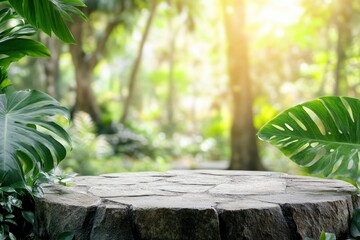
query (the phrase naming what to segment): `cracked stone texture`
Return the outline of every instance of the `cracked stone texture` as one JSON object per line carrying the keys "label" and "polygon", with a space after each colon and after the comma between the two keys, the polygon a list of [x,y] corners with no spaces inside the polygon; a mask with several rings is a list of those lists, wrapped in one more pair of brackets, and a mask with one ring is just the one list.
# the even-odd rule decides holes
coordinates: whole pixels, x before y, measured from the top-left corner
{"label": "cracked stone texture", "polygon": [[184,171],[174,170],[166,172],[117,173],[98,176],[72,178],[72,187],[54,186],[46,186],[44,197],[36,199],[36,211],[35,230],[39,239],[57,239],[58,235],[67,231],[74,231],[76,240],[107,240],[160,239],[168,240],[181,239],[197,240],[206,239],[222,240],[235,239],[287,239],[292,240],[308,238],[318,239],[322,230],[335,233],[338,239],[345,239],[348,234],[348,226],[353,209],[359,205],[356,189],[349,184],[341,181],[289,175],[283,173],[215,170],[204,170]]}

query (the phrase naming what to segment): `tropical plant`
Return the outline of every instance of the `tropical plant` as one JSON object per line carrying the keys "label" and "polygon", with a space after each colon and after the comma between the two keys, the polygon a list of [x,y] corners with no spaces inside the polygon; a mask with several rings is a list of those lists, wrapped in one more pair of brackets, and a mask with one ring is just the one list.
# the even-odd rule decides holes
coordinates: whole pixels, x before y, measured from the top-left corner
{"label": "tropical plant", "polygon": [[[304,167],[309,173],[329,177],[337,177],[349,181],[359,188],[360,128],[360,100],[348,97],[339,97],[331,96],[317,99],[297,105],[286,110],[281,113],[262,127],[258,133],[259,138],[269,142],[279,149],[292,160],[299,165]],[[360,237],[360,218],[359,209],[355,209],[350,228],[350,232],[353,237]],[[323,232],[320,239],[336,239],[333,234]]]}
{"label": "tropical plant", "polygon": [[31,204],[26,204],[29,199],[23,198],[22,194],[15,189],[11,187],[0,187],[0,204],[1,208],[0,215],[0,239],[5,239],[9,238],[12,239],[16,239],[16,237],[29,237],[29,229],[31,229],[34,222],[34,217],[33,210]]}
{"label": "tropical plant", "polygon": [[295,106],[288,109],[278,115],[262,127],[258,133],[260,139],[269,142],[278,148],[289,158],[299,165],[304,167],[309,173],[320,175],[327,177],[340,177],[349,180],[355,184],[358,177],[360,142],[360,124],[359,120],[360,110],[360,101],[354,98],[329,96],[331,97],[324,97]]}
{"label": "tropical plant", "polygon": [[[79,0],[46,0],[38,1],[16,0],[1,1],[0,20],[0,187],[0,205],[1,209],[0,222],[0,239],[17,239],[12,230],[14,226],[19,227],[18,217],[14,209],[22,209],[21,199],[25,199],[38,188],[38,183],[51,179],[49,173],[66,156],[66,149],[57,137],[70,144],[69,134],[61,127],[50,120],[48,116],[60,115],[68,117],[68,112],[57,101],[46,94],[36,90],[20,91],[15,90],[10,79],[8,79],[8,69],[11,63],[19,60],[25,56],[38,57],[46,57],[50,55],[49,50],[41,43],[29,38],[36,33],[36,29],[40,29],[49,35],[53,33],[66,43],[73,43],[74,39],[67,26],[65,21],[72,21],[71,13],[85,19],[85,17],[79,9],[85,5]],[[22,212],[24,218],[28,220],[31,214]],[[45,128],[47,132],[40,130]]]}
{"label": "tropical plant", "polygon": [[70,139],[67,133],[60,127],[56,124],[45,119],[43,117],[59,114],[66,116],[67,112],[65,108],[60,106],[56,101],[45,94],[35,90],[30,91],[19,91],[0,95],[0,130],[2,133],[0,136],[1,145],[0,154],[1,163],[0,168],[0,176],[3,184],[8,186],[14,184],[21,185],[26,183],[25,175],[31,172],[36,174],[40,171],[50,171],[55,167],[53,157],[59,162],[65,157],[66,151],[63,145],[50,135],[39,131],[34,126],[36,125],[48,129],[70,143]]}
{"label": "tropical plant", "polygon": [[[3,185],[10,185],[15,184],[20,187],[24,187],[28,184],[25,177],[27,173],[36,174],[40,171],[49,171],[54,168],[54,160],[59,162],[66,156],[66,151],[62,144],[49,134],[38,131],[36,127],[43,127],[69,143],[70,141],[68,134],[58,125],[46,119],[46,117],[59,114],[67,117],[67,110],[55,100],[44,93],[35,90],[29,91],[15,91],[7,75],[7,69],[11,63],[17,61],[26,55],[34,57],[48,57],[50,53],[46,47],[40,43],[27,37],[36,33],[35,28],[39,28],[48,34],[54,33],[65,42],[73,42],[74,40],[63,19],[71,21],[70,13],[86,18],[77,7],[85,5],[79,0],[65,1],[61,0],[53,1],[48,0],[39,2],[11,0],[9,1],[1,1],[4,7],[0,12],[0,52],[1,56],[0,63],[0,140],[1,144],[0,155],[0,177]],[[14,20],[16,24],[12,24]]]}

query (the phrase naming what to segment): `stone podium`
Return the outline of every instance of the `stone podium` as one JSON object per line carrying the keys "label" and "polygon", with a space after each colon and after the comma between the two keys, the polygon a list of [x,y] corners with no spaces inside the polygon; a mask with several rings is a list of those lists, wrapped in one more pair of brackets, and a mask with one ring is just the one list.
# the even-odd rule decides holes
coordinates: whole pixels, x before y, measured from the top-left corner
{"label": "stone podium", "polygon": [[175,170],[164,172],[150,172],[107,174],[99,176],[76,177],[72,179],[70,187],[54,186],[45,187],[45,197],[36,199],[36,232],[42,239],[56,239],[61,232],[74,231],[76,240],[122,240],[143,239],[196,240],[207,239],[212,240],[267,239],[287,239],[291,240],[309,238],[318,239],[322,230],[335,233],[339,240],[348,237],[348,229],[352,211],[358,204],[355,187],[342,181],[290,175],[272,172],[211,170],[180,171]]}

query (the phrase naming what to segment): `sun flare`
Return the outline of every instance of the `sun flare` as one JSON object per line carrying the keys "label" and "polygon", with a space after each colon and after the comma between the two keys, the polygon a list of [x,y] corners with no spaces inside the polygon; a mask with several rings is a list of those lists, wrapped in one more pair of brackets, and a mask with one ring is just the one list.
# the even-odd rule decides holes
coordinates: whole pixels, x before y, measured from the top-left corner
{"label": "sun flare", "polygon": [[258,5],[254,10],[254,14],[250,14],[248,15],[250,23],[259,25],[261,26],[258,31],[259,35],[273,34],[276,36],[280,37],[284,35],[284,28],[298,22],[300,18],[304,12],[304,9],[302,8],[299,0],[292,0],[288,1],[278,0],[270,0],[265,3],[259,7]]}

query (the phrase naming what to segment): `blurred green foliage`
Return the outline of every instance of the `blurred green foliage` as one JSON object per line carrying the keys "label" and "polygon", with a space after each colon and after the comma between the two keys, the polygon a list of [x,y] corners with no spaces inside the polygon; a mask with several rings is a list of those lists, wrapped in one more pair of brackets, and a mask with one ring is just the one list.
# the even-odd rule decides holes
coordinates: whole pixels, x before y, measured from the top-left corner
{"label": "blurred green foliage", "polygon": [[[122,8],[123,24],[118,25],[109,37],[106,48],[93,72],[94,79],[92,85],[105,127],[101,130],[87,120],[79,120],[79,115],[74,115],[71,131],[76,144],[62,167],[69,171],[75,171],[81,174],[96,174],[112,171],[167,169],[191,159],[190,167],[196,167],[198,163],[230,159],[229,135],[231,119],[230,88],[228,84],[226,50],[226,39],[223,27],[220,0],[198,1],[159,1],[149,36],[145,44],[127,124],[123,126],[119,124],[128,90],[128,81],[149,13],[149,1],[129,1],[123,1],[124,6],[115,1],[85,1],[90,7],[89,27],[84,34],[84,55],[90,55],[107,24]],[[250,74],[253,82],[254,102],[254,126],[258,128],[288,107],[319,96],[334,94],[335,83],[339,79],[339,94],[359,97],[360,58],[359,51],[360,2],[356,0],[295,0],[291,1],[265,0],[261,1],[247,1],[247,31],[250,48]],[[58,99],[70,108],[74,106],[76,93],[75,72],[67,46],[61,46],[62,51],[59,61],[59,71],[56,84],[59,94]],[[35,87],[46,90],[47,78],[41,60],[26,60],[11,68],[12,79],[37,79],[29,82],[18,82],[19,88]],[[291,164],[275,149],[264,143],[259,143],[260,151],[264,165],[270,170],[299,173],[297,166]],[[172,101],[169,95],[171,77],[174,83]],[[341,68],[340,78],[336,77],[337,68]],[[233,9],[224,9],[230,14]],[[340,54],[343,58],[339,65]]]}

